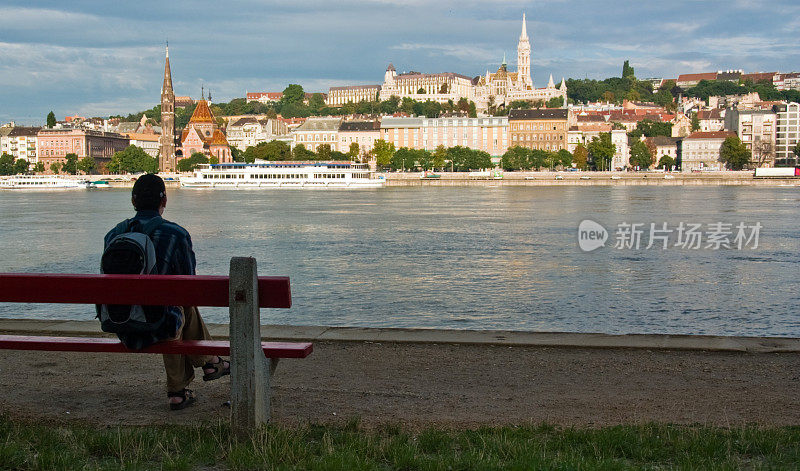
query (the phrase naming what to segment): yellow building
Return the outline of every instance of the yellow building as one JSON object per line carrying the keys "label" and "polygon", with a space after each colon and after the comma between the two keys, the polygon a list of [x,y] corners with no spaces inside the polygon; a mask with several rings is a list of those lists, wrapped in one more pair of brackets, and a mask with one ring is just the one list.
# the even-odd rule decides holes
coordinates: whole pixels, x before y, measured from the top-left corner
{"label": "yellow building", "polygon": [[508,146],[513,147],[517,146],[548,151],[556,151],[567,148],[567,133],[569,129],[569,114],[567,109],[543,109],[533,110],[511,109],[508,118],[510,140]]}

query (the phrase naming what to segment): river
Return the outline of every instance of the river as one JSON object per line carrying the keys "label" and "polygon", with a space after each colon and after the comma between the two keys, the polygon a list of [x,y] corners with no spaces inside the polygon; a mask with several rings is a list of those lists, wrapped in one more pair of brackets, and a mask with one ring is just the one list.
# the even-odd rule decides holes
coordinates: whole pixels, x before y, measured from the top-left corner
{"label": "river", "polygon": [[[186,227],[192,235],[200,274],[226,274],[231,256],[254,256],[261,275],[290,275],[294,304],[290,310],[262,310],[262,323],[310,325],[596,332],[743,335],[800,337],[800,231],[800,189],[775,187],[422,187],[356,191],[253,190],[249,191],[169,190],[165,217]],[[132,215],[129,189],[89,191],[39,192],[0,192],[0,272],[98,273],[104,233],[119,221]],[[92,319],[94,309],[86,306],[0,304],[0,318]],[[700,249],[677,246],[677,232],[672,232],[665,250],[660,242],[647,249],[650,224],[675,230],[681,222],[701,224],[703,240]],[[728,238],[733,248],[706,247],[714,223],[745,224],[751,239],[739,250],[735,243],[736,229]],[[585,253],[578,244],[578,225],[589,218],[607,230],[606,246]],[[615,248],[621,223],[644,224],[641,246]],[[202,311],[209,322],[227,322],[227,310],[206,308]],[[759,223],[757,247],[753,236]]]}

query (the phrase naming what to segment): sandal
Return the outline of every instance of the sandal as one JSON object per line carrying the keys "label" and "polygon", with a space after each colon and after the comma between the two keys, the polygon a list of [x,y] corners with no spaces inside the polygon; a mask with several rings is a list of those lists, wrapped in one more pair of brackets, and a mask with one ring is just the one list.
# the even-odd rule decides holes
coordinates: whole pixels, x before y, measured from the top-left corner
{"label": "sandal", "polygon": [[[230,374],[230,362],[218,356],[218,362],[213,363],[208,361],[203,367],[204,373],[203,380],[206,381],[216,380],[217,379]],[[206,372],[206,370],[214,370],[210,372]]]}
{"label": "sandal", "polygon": [[182,401],[176,403],[170,402],[170,409],[174,411],[175,410],[181,410],[196,402],[196,398],[192,390],[186,389],[185,388],[180,391],[167,393],[168,398],[178,397],[183,399]]}

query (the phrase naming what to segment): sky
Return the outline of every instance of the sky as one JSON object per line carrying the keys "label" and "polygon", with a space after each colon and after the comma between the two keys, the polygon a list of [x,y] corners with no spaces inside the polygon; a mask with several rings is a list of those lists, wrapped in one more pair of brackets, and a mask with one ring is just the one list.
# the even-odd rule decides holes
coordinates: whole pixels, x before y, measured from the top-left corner
{"label": "sky", "polygon": [[680,74],[732,69],[787,72],[800,70],[800,4],[796,0],[660,1],[543,0],[531,1],[474,0],[448,1],[440,0],[232,1],[163,0],[159,2],[26,1],[4,0],[0,4],[0,123],[42,124],[51,109],[59,119],[75,114],[88,117],[137,112],[159,104],[164,64],[164,46],[168,40],[175,94],[198,97],[202,86],[211,90],[213,102],[243,97],[247,91],[282,91],[290,82],[302,85],[308,91],[326,91],[331,86],[381,83],[387,66],[391,61],[399,72],[413,70],[426,73],[454,72],[473,77],[498,68],[505,52],[510,70],[516,70],[516,48],[524,11],[532,47],[531,69],[535,86],[544,87],[551,73],[558,84],[561,77],[602,79],[620,75],[624,60],[629,59],[638,78],[656,77],[675,78]]}

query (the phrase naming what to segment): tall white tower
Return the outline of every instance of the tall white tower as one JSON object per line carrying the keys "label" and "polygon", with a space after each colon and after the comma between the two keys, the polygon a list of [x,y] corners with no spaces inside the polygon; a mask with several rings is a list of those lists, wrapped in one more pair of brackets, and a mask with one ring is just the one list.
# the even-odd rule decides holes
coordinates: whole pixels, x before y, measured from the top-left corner
{"label": "tall white tower", "polygon": [[533,87],[530,65],[530,60],[531,48],[526,28],[526,22],[525,13],[523,13],[522,30],[519,40],[517,49],[518,55],[517,63],[518,65],[518,83],[522,88]]}

